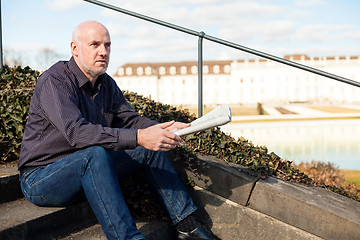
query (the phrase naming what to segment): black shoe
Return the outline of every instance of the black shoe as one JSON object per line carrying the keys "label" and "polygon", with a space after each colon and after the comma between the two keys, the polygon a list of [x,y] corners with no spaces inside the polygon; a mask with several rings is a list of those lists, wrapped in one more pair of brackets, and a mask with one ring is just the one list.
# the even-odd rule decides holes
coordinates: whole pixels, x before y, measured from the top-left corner
{"label": "black shoe", "polygon": [[180,240],[221,240],[203,226],[201,225],[200,225],[192,231],[188,232],[184,232],[177,230],[178,238]]}

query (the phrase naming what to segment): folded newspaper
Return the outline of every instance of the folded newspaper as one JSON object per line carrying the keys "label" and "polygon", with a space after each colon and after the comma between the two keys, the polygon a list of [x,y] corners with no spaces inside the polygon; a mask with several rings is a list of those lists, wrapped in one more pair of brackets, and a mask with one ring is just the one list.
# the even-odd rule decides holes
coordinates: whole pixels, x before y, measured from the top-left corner
{"label": "folded newspaper", "polygon": [[227,123],[231,122],[231,110],[228,106],[224,105],[217,107],[207,114],[197,119],[190,123],[191,124],[189,127],[172,131],[174,133],[178,135],[179,136],[184,136],[201,131],[227,124]]}

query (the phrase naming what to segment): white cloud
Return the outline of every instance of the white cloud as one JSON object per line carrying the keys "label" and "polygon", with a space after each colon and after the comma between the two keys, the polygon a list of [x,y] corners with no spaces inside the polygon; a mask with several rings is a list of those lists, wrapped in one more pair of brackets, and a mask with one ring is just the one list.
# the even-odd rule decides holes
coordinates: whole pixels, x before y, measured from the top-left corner
{"label": "white cloud", "polygon": [[46,6],[53,10],[65,10],[73,8],[84,3],[84,1],[80,0],[55,0],[51,1],[48,1],[46,2]]}
{"label": "white cloud", "polygon": [[54,50],[56,48],[53,46],[45,46],[44,44],[38,43],[19,43],[12,45],[7,47],[7,46],[4,47],[12,51],[19,52],[34,51],[38,51],[42,49],[47,48]]}
{"label": "white cloud", "polygon": [[[284,9],[281,6],[261,4],[250,1],[229,1],[225,3],[222,1],[210,1],[205,3],[193,2],[186,5],[183,4],[179,6],[180,1],[175,0],[169,1],[162,1],[158,0],[145,2],[140,0],[133,0],[120,5],[119,5],[118,1],[111,1],[114,5],[127,10],[137,12],[144,15],[173,23],[180,23],[184,27],[215,25],[223,25],[234,24],[240,19],[255,19],[260,17],[273,16],[281,13]],[[107,9],[103,11],[104,15],[109,17],[120,18],[123,20],[130,19],[129,17],[125,18],[123,17],[124,15],[115,11]]]}
{"label": "white cloud", "polygon": [[[301,0],[282,3],[267,1],[233,0],[170,0],[166,1],[160,0],[147,1],[141,0],[122,1],[118,0],[105,0],[106,3],[187,28],[197,31],[204,31],[206,34],[266,52],[282,56],[286,54],[297,53],[327,53],[346,51],[346,46],[340,47],[336,41],[349,40],[360,40],[359,26],[342,24],[326,21],[326,12],[318,12],[323,5],[331,6],[322,0]],[[98,7],[102,21],[109,29],[113,43],[113,53],[118,52],[121,59],[128,61],[156,60],[165,61],[178,58],[184,60],[197,55],[197,38],[139,19],[106,8]],[[213,59],[237,58],[245,53],[226,47],[222,46],[206,48],[203,56]],[[52,0],[48,5],[58,10],[77,6],[81,2],[72,0]],[[250,58],[255,56],[249,54]]]}
{"label": "white cloud", "polygon": [[334,41],[350,39],[359,39],[360,34],[360,30],[358,27],[350,25],[337,25],[315,24],[310,24],[299,28],[294,35],[293,38],[298,40],[309,41],[320,41],[325,42],[330,41]]}
{"label": "white cloud", "polygon": [[311,7],[323,5],[327,4],[324,2],[326,1],[320,0],[298,0],[295,2],[295,6],[300,7]]}

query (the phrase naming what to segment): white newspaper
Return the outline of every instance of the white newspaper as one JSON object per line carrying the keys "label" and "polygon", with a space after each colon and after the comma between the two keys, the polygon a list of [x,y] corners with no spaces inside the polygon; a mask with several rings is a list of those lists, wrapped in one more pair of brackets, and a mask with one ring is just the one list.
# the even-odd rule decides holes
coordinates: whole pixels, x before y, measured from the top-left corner
{"label": "white newspaper", "polygon": [[225,105],[215,107],[212,111],[205,115],[197,119],[190,123],[191,125],[189,127],[172,131],[174,133],[178,135],[179,136],[184,136],[197,132],[209,129],[215,127],[227,124],[227,123],[231,122],[231,116],[232,118],[230,106],[229,107]]}

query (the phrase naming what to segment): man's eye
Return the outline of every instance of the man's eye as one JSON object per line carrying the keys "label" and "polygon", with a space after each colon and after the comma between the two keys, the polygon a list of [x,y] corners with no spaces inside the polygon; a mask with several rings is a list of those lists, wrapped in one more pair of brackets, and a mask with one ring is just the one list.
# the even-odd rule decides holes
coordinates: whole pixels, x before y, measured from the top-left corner
{"label": "man's eye", "polygon": [[98,46],[98,43],[92,43],[91,46]]}

